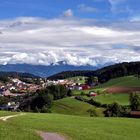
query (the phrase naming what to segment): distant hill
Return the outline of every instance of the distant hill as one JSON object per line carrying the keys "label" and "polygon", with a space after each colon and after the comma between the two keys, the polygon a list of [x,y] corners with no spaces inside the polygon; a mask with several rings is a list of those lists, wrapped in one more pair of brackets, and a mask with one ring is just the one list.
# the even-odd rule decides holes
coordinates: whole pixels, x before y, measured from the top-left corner
{"label": "distant hill", "polygon": [[79,70],[93,70],[97,69],[97,67],[89,66],[76,66],[64,64],[60,63],[59,65],[52,65],[54,64],[47,66],[38,65],[22,64],[14,64],[0,65],[0,71],[7,72],[15,71],[18,72],[26,73],[30,73],[34,75],[36,75],[42,77],[47,77],[58,73],[63,71],[67,71],[72,70],[70,71]]}
{"label": "distant hill", "polygon": [[0,77],[3,76],[10,77],[14,77],[14,78],[18,77],[27,78],[38,78],[40,77],[29,73],[13,72],[1,72],[0,70]]}
{"label": "distant hill", "polygon": [[[50,79],[60,79],[72,77],[77,76],[92,76],[97,75],[102,76],[98,78],[102,79],[107,80],[114,77],[119,77],[125,75],[131,75],[137,73],[140,68],[140,62],[131,62],[129,63],[122,63],[109,66],[102,68],[103,66],[98,65],[98,67],[94,67],[89,65],[85,66],[76,66],[60,63],[57,65],[51,64],[53,65],[45,66],[39,65],[21,64],[14,64],[0,65],[0,71],[5,72],[11,72],[28,73],[38,76],[43,77],[47,77]],[[99,69],[100,68],[102,69]]]}
{"label": "distant hill", "polygon": [[76,76],[98,76],[99,80],[99,82],[103,83],[113,78],[115,78],[125,76],[137,74],[139,73],[140,76],[140,62],[123,62],[125,63],[121,63],[105,67],[94,71],[89,70],[83,71],[85,70],[81,71],[70,71],[62,72],[52,76],[48,77],[48,79],[63,79]]}
{"label": "distant hill", "polygon": [[[8,82],[9,80],[8,76],[9,77],[18,78],[21,80],[24,80],[30,78],[33,80],[35,78],[39,78],[39,76],[36,76],[32,74],[26,73],[12,72],[0,72],[0,81],[4,83]],[[27,80],[26,81],[27,83]]]}

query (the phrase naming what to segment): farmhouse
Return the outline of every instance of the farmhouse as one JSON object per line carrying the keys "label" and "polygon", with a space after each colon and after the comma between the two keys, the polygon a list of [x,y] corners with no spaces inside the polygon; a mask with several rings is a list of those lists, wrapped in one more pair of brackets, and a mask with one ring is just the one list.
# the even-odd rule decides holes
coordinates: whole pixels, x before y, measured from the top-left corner
{"label": "farmhouse", "polygon": [[93,97],[97,96],[97,93],[93,92],[95,91],[90,91],[89,94],[89,96],[93,96]]}
{"label": "farmhouse", "polygon": [[140,118],[140,111],[131,111],[130,114],[130,116],[136,118]]}

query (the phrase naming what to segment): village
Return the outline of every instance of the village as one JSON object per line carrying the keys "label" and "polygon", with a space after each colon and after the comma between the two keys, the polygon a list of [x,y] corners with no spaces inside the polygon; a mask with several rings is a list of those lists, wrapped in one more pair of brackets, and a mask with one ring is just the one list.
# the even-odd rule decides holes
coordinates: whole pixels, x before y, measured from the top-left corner
{"label": "village", "polygon": [[81,78],[71,79],[52,80],[50,80],[43,78],[38,78],[39,82],[38,83],[40,84],[28,83],[24,82],[17,78],[8,78],[10,79],[8,83],[3,84],[1,81],[0,86],[0,96],[21,96],[27,94],[33,93],[37,91],[39,89],[41,89],[51,85],[64,85],[67,89],[74,90],[87,90],[93,87],[96,83],[93,82],[92,84],[86,84],[85,81],[85,79],[82,79],[84,82],[81,83]]}
{"label": "village", "polygon": [[[66,87],[66,89],[73,91],[76,90],[76,91],[80,91],[87,90],[93,88],[96,83],[92,82],[92,84],[86,84],[85,79],[85,77],[77,77],[73,79],[69,79],[53,80],[49,80],[45,78],[39,78],[34,80],[38,80],[38,84],[32,83],[23,82],[20,78],[16,77],[17,78],[7,77],[9,78],[9,82],[5,83],[0,82],[0,96],[9,97],[17,97],[17,96],[21,97],[25,95],[28,95],[36,93],[36,91],[47,87],[47,86],[56,85],[62,85]],[[0,106],[0,109],[3,110],[16,110],[19,106],[19,102],[15,103],[16,102],[8,102],[8,104]],[[98,95],[94,92],[89,92],[89,96],[95,96]]]}

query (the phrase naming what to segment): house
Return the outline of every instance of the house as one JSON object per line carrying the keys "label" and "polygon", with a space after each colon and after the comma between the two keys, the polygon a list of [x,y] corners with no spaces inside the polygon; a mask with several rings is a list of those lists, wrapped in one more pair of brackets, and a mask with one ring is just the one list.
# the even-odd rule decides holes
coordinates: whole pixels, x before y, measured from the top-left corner
{"label": "house", "polygon": [[130,116],[136,118],[140,118],[140,111],[131,111],[130,114]]}
{"label": "house", "polygon": [[90,86],[86,85],[82,85],[82,90],[85,90],[90,89]]}
{"label": "house", "polygon": [[10,96],[12,94],[9,90],[5,90],[3,93],[4,96]]}
{"label": "house", "polygon": [[98,96],[96,95],[98,94],[93,91],[90,91],[88,95],[94,97]]}
{"label": "house", "polygon": [[75,88],[73,89],[78,90],[82,90],[83,89],[82,86],[75,86]]}

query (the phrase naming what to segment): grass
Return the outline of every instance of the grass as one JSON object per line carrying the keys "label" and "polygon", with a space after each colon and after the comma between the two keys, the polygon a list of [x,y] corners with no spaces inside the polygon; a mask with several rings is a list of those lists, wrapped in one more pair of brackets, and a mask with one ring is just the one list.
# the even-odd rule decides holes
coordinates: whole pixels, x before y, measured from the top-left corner
{"label": "grass", "polygon": [[140,79],[134,76],[124,76],[126,77],[121,77],[112,79],[107,82],[96,87],[98,89],[102,88],[106,88],[114,86],[127,87],[140,87]]}
{"label": "grass", "polygon": [[41,130],[47,132],[56,132],[62,134],[72,139],[69,140],[122,140],[138,140],[140,137],[140,132],[139,134],[140,126],[140,120],[138,119],[117,118],[103,118],[101,117],[97,118],[83,117],[67,115],[49,114],[44,114],[28,113],[24,116],[22,116],[15,118],[10,119],[8,122],[0,122],[1,127],[0,128],[1,129],[0,134],[0,138],[2,138],[2,140],[27,140],[25,139],[32,140],[39,140],[39,137],[35,134],[35,130]]}
{"label": "grass", "polygon": [[124,87],[140,87],[140,79],[136,78],[138,77],[132,76],[124,76],[126,77],[121,77],[109,80],[109,81],[103,84],[99,85],[92,89],[79,91],[77,90],[73,91],[74,95],[77,95],[81,93],[82,92],[87,93],[85,94],[89,93],[89,91],[101,92],[102,93],[103,90],[103,94],[100,94],[100,95],[95,98],[95,100],[101,102],[103,104],[110,104],[114,102],[116,102],[122,105],[128,105],[129,103],[129,94],[121,93],[109,94],[105,94],[105,89],[110,88],[108,87],[113,87],[117,86]]}
{"label": "grass", "polygon": [[75,77],[67,78],[67,80],[74,81],[76,83],[85,84],[85,78],[86,78],[88,77],[81,76],[77,76]]}
{"label": "grass", "polygon": [[[0,139],[5,140],[42,140],[35,132],[37,130],[41,130],[47,132],[56,132],[65,135],[71,139],[69,140],[127,140],[138,140],[140,137],[139,129],[140,130],[140,119],[118,118],[111,118],[95,117],[91,118],[87,112],[88,109],[95,109],[97,112],[102,114],[102,108],[96,108],[86,103],[78,101],[72,98],[66,98],[59,100],[55,101],[51,111],[54,113],[48,114],[32,113],[28,113],[24,116],[20,116],[15,118],[12,118],[6,122],[0,121]],[[115,86],[119,86],[136,87],[140,86],[140,80],[133,76],[124,77],[113,79],[102,85],[97,86],[95,90],[103,90],[108,87]],[[98,102],[110,104],[108,103],[117,102],[123,105],[129,104],[129,95],[123,93],[121,94],[101,94],[95,98]],[[0,116],[5,116],[10,115],[16,113],[0,111]],[[81,91],[73,91],[77,94],[81,94]],[[95,89],[93,89],[83,91],[87,93],[92,90],[92,91]],[[54,114],[59,113],[61,114]],[[68,114],[70,115],[63,115]]]}
{"label": "grass", "polygon": [[94,88],[90,89],[84,90],[73,90],[73,95],[80,95],[83,91],[86,95],[87,94],[91,91],[94,91]]}
{"label": "grass", "polygon": [[16,112],[4,111],[0,111],[0,117],[10,115],[14,115],[18,113]]}
{"label": "grass", "polygon": [[121,93],[118,93],[114,94],[101,94],[95,97],[95,100],[102,103],[103,104],[110,104],[114,102],[116,102],[120,104],[121,105],[129,105],[129,94]]}
{"label": "grass", "polygon": [[87,103],[79,101],[75,99],[71,98],[65,98],[63,99],[62,99],[55,101],[52,107],[52,112],[55,113],[63,114],[72,115],[88,116],[89,116],[89,112],[88,114],[87,110],[92,109],[96,110],[96,111],[99,116],[103,116],[103,113],[102,113],[104,109],[102,108],[97,108]]}

